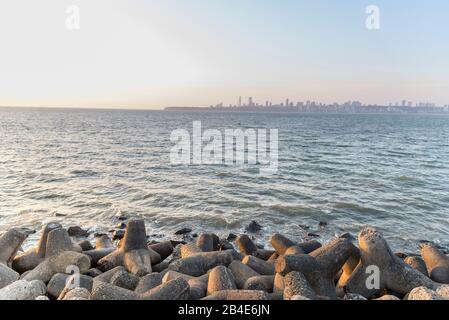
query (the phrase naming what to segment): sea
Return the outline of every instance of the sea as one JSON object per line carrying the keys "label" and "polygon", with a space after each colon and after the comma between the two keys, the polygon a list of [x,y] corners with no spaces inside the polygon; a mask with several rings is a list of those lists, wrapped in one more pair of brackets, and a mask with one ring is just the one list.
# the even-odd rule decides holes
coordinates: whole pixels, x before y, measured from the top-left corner
{"label": "sea", "polygon": [[[174,233],[183,228],[192,228],[192,234],[212,231],[225,238],[231,233],[238,234],[245,232],[250,221],[256,221],[263,228],[253,235],[256,242],[267,245],[270,234],[281,233],[297,241],[312,239],[325,242],[346,232],[356,238],[360,229],[369,224],[381,231],[394,250],[416,252],[423,241],[432,241],[442,246],[449,247],[449,116],[432,114],[337,114],[182,112],[136,110],[63,109],[39,108],[0,108],[0,233],[17,226],[29,232],[28,246],[36,242],[43,224],[57,220],[65,226],[80,226],[92,232],[109,232],[116,229],[124,217],[139,217],[145,219],[149,238],[154,240],[179,239]],[[201,121],[203,130],[250,129],[278,129],[278,171],[270,176],[260,175],[257,165],[201,164],[181,165],[172,163],[170,156],[174,143],[170,138],[174,130],[184,129],[191,132],[194,121]]]}

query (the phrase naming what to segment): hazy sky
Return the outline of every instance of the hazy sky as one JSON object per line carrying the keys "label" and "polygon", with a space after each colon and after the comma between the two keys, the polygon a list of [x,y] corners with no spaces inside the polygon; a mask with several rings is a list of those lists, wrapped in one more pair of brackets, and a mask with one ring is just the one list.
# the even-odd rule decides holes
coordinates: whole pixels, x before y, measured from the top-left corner
{"label": "hazy sky", "polygon": [[[403,99],[449,104],[449,0],[349,0],[70,0],[13,0],[0,0],[0,105],[157,108],[168,106],[202,106],[220,102],[236,104],[239,96],[251,96],[263,103],[266,99],[281,101],[288,97],[292,100],[317,100],[328,102],[356,99],[372,103],[396,102]],[[381,29],[373,32],[365,28],[366,6],[376,4],[381,10]],[[79,5],[81,30],[69,31],[66,27],[68,5]]]}

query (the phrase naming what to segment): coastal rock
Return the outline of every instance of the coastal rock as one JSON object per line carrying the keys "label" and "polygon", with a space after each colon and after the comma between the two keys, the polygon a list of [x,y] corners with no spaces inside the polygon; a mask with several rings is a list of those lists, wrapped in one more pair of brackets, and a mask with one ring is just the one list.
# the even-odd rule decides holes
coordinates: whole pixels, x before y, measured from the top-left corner
{"label": "coastal rock", "polygon": [[246,231],[250,233],[256,233],[262,230],[262,226],[256,221],[251,221],[249,225],[245,228]]}
{"label": "coastal rock", "polygon": [[429,243],[423,245],[421,249],[421,254],[427,267],[428,273],[429,271],[430,278],[436,282],[445,284],[449,284],[449,258],[442,253],[435,245]]}
{"label": "coastal rock", "polygon": [[37,280],[31,281],[19,280],[1,289],[0,290],[0,300],[34,300],[38,297],[46,294],[46,288],[45,284],[41,281]]}
{"label": "coastal rock", "polygon": [[[405,295],[415,288],[423,286],[431,289],[435,289],[435,283],[420,272],[407,265],[403,260],[394,255],[384,238],[379,232],[370,227],[366,227],[361,232],[359,236],[359,242],[361,261],[352,274],[346,283],[345,288],[348,292],[360,294],[367,298],[379,293],[384,289],[388,289]],[[379,289],[369,289],[366,284],[369,280],[369,276],[373,274],[372,269],[374,265],[380,272]]]}
{"label": "coastal rock", "polygon": [[208,295],[212,294],[218,291],[227,290],[233,290],[237,288],[234,278],[231,271],[227,267],[221,266],[217,266],[210,271],[209,276],[207,291]]}
{"label": "coastal rock", "polygon": [[148,248],[146,244],[147,239],[144,221],[133,219],[128,222],[125,236],[119,248],[113,252],[98,261],[98,268],[103,271],[106,271],[118,266],[124,266],[128,272],[138,276],[143,276],[152,272],[151,265],[159,263],[161,260],[160,255]]}
{"label": "coastal rock", "polygon": [[126,231],[122,229],[118,229],[120,230],[114,230],[112,233],[112,238],[115,242],[115,240],[120,240],[124,238]]}
{"label": "coastal rock", "polygon": [[66,251],[54,256],[47,258],[42,262],[34,269],[22,275],[22,279],[30,281],[33,280],[40,280],[46,283],[57,273],[66,273],[69,266],[70,268],[77,267],[81,273],[85,273],[90,269],[91,263],[90,258],[87,256],[78,252]]}
{"label": "coastal rock", "polygon": [[67,231],[69,235],[69,236],[74,237],[87,237],[89,236],[89,232],[88,231],[83,229],[79,226],[72,226],[68,228]]}
{"label": "coastal rock", "polygon": [[182,229],[181,229],[175,232],[175,235],[183,235],[188,234],[192,232],[192,229],[190,228],[184,228]]}

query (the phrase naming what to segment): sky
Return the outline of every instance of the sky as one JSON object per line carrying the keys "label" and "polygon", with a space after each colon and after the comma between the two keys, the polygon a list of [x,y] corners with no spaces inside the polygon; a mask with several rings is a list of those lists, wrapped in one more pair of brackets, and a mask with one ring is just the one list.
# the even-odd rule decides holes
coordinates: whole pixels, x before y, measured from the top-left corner
{"label": "sky", "polygon": [[[445,0],[350,0],[128,0],[0,0],[0,106],[93,107],[104,108],[161,108],[169,106],[206,106],[219,103],[236,104],[240,95],[246,100],[250,96],[259,102],[292,100],[297,101],[315,100],[329,103],[359,100],[366,103],[381,104],[406,100],[449,104],[449,2]],[[366,29],[366,7],[374,4],[380,8],[380,30]],[[73,4],[79,8],[79,29],[70,30],[65,23],[74,11],[66,11]]]}

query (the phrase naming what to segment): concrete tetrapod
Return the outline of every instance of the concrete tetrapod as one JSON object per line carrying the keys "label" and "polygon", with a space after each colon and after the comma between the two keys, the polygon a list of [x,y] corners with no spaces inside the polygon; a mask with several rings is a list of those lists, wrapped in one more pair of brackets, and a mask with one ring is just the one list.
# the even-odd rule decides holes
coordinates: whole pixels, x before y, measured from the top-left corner
{"label": "concrete tetrapod", "polygon": [[188,257],[176,260],[169,265],[168,269],[174,271],[192,276],[197,277],[201,276],[205,274],[211,269],[217,266],[222,265],[227,267],[231,264],[234,259],[234,250],[227,250],[225,251],[219,251],[195,254]]}
{"label": "concrete tetrapod", "polygon": [[138,276],[143,276],[152,272],[152,263],[159,263],[161,259],[159,254],[148,248],[146,243],[147,239],[144,220],[134,219],[128,222],[124,238],[121,243],[118,249],[98,261],[98,268],[103,271],[106,271],[118,266],[123,266],[131,273]]}
{"label": "concrete tetrapod", "polygon": [[102,235],[96,239],[96,244],[95,249],[84,251],[83,253],[91,257],[92,265],[97,265],[98,261],[116,250],[111,239],[106,235]]}
{"label": "concrete tetrapod", "polygon": [[255,301],[260,300],[271,300],[269,294],[264,291],[246,290],[226,290],[222,291],[218,291],[213,294],[206,297],[201,300],[244,300],[248,301],[255,300]]}
{"label": "concrete tetrapod", "polygon": [[33,280],[40,280],[45,283],[49,282],[54,275],[58,273],[68,273],[68,267],[73,270],[74,266],[78,268],[80,273],[85,273],[90,269],[91,263],[90,258],[86,255],[77,252],[69,251],[65,251],[57,255],[47,258],[36,267],[23,275],[21,279],[30,281]]}
{"label": "concrete tetrapod", "polygon": [[237,288],[232,272],[228,268],[224,266],[217,266],[210,271],[209,275],[207,291],[207,295],[210,295],[218,291],[227,290],[233,290]]}
{"label": "concrete tetrapod", "polygon": [[45,259],[46,252],[47,240],[48,235],[51,231],[62,227],[59,223],[51,222],[44,226],[38,245],[19,255],[15,257],[12,263],[12,268],[21,274],[29,270],[33,269],[40,263]]}
{"label": "concrete tetrapod", "polygon": [[9,267],[17,252],[23,242],[26,238],[26,235],[16,229],[11,229],[3,235],[0,239],[0,289],[7,286],[15,281],[19,279],[20,275],[15,271]]}
{"label": "concrete tetrapod", "polygon": [[[433,281],[407,264],[393,253],[382,235],[376,229],[369,227],[365,227],[359,235],[359,243],[361,259],[360,263],[349,278],[345,286],[345,291],[353,293],[357,293],[367,298],[379,293],[385,289],[389,289],[395,292],[405,295],[414,289],[422,286],[431,289],[435,289],[436,285]],[[380,272],[378,282],[376,281],[370,283],[371,277],[377,270]]]}
{"label": "concrete tetrapod", "polygon": [[292,297],[299,295],[311,300],[315,300],[316,297],[314,291],[311,287],[304,275],[298,272],[293,271],[286,275],[284,279],[284,300],[291,300]]}
{"label": "concrete tetrapod", "polygon": [[45,295],[46,291],[46,285],[41,281],[37,280],[29,281],[19,280],[1,289],[0,290],[0,300],[34,300],[40,296]]}
{"label": "concrete tetrapod", "polygon": [[446,256],[432,244],[426,244],[422,246],[421,251],[422,256],[427,267],[427,269],[431,279],[438,283],[449,284],[449,257]]}
{"label": "concrete tetrapod", "polygon": [[314,290],[317,296],[321,296],[333,299],[337,298],[336,288],[334,280],[342,267],[353,253],[356,248],[346,239],[336,239],[327,245],[316,250],[309,255],[299,255],[281,256],[276,263],[276,271],[283,276],[285,276],[292,271],[296,271],[303,274]]}
{"label": "concrete tetrapod", "polygon": [[229,266],[229,269],[233,275],[234,278],[238,289],[243,289],[248,279],[261,275],[248,266],[239,261],[234,260]]}

